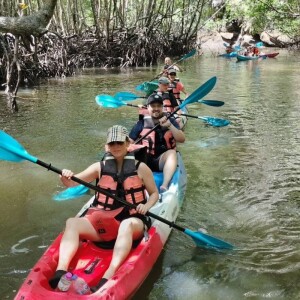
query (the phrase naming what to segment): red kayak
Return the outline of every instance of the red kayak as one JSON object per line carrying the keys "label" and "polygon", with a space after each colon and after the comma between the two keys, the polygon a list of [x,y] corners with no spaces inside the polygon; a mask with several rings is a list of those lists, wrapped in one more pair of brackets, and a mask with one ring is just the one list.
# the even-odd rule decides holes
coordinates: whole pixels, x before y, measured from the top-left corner
{"label": "red kayak", "polygon": [[275,53],[262,54],[258,56],[265,58],[268,57],[269,58],[273,58],[277,56],[278,54],[279,56],[279,52],[275,52]]}
{"label": "red kayak", "polygon": [[[39,300],[44,299],[48,300],[65,299],[114,299],[119,300],[131,298],[146,278],[159,256],[166,242],[171,231],[171,227],[163,222],[153,219],[152,225],[148,233],[130,253],[122,265],[117,271],[114,276],[105,283],[95,294],[83,295],[76,294],[72,287],[66,292],[52,290],[48,283],[49,278],[53,276],[57,266],[60,241],[62,237],[62,232],[54,241],[39,260],[30,272],[16,295],[15,300]],[[82,241],[80,246],[68,269],[72,273],[77,275],[85,280],[90,287],[95,285],[99,282],[110,263],[112,255],[112,248],[108,249],[106,244],[97,244],[90,241]],[[151,208],[151,212],[159,216],[172,222],[176,220],[180,208],[182,204],[185,192],[187,176],[180,154],[178,152],[178,166],[167,191],[162,194],[162,199],[157,202],[155,206]],[[156,185],[160,186],[162,182],[162,173],[154,173]],[[89,205],[93,199],[91,199],[82,209],[78,214],[79,216]],[[92,270],[88,275],[87,272],[90,268]]]}

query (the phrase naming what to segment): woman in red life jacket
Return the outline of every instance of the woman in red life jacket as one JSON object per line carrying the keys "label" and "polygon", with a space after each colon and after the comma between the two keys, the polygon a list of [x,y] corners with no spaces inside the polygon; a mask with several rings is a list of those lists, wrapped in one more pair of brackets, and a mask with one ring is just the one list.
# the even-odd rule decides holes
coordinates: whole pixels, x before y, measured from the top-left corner
{"label": "woman in red life jacket", "polygon": [[188,94],[185,89],[183,84],[180,82],[179,78],[176,78],[176,70],[172,68],[168,70],[168,77],[170,82],[169,84],[169,88],[171,88],[174,95],[176,99],[180,100],[181,98],[180,94],[181,92],[185,94],[186,97],[188,97]]}
{"label": "woman in red life jacket", "polygon": [[163,111],[163,99],[159,95],[154,93],[148,97],[147,104],[149,115],[144,116],[143,120],[139,120],[132,129],[129,136],[132,142],[142,137],[158,124],[161,124],[156,129],[142,139],[141,143],[146,146],[148,151],[147,164],[152,171],[163,171],[163,182],[159,189],[161,193],[167,190],[169,184],[176,169],[177,165],[176,142],[183,143],[185,140],[185,135],[180,129],[178,124],[173,117],[167,119],[166,115]]}
{"label": "woman in red life jacket", "polygon": [[[103,277],[96,287],[92,287],[92,291],[98,290],[107,280],[113,276],[115,272],[126,258],[131,249],[133,241],[142,238],[145,229],[147,230],[151,225],[151,219],[145,216],[146,212],[155,204],[158,199],[158,191],[156,187],[153,175],[149,167],[145,163],[136,161],[134,155],[128,152],[128,148],[130,145],[127,128],[116,125],[108,129],[106,146],[108,151],[105,156],[103,161],[94,163],[86,169],[75,176],[89,183],[97,179],[99,187],[106,190],[113,195],[137,206],[135,209],[130,209],[113,198],[97,192],[93,204],[85,213],[83,217],[74,217],[67,220],[65,230],[60,245],[58,265],[55,274],[49,281],[50,286],[55,289],[60,279],[68,270],[69,265],[79,246],[81,239],[86,239],[98,242],[115,240],[115,243],[112,260]],[[61,181],[67,188],[78,184],[71,180],[74,173],[72,171],[64,169],[62,172]],[[146,191],[149,196],[147,201],[146,197]]]}

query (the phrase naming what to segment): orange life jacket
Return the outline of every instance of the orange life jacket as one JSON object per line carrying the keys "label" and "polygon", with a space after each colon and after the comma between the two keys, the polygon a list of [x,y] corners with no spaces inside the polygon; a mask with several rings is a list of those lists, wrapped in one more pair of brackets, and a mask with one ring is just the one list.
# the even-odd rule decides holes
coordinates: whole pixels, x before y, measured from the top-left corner
{"label": "orange life jacket", "polygon": [[174,95],[176,99],[180,99],[180,92],[177,88],[177,83],[180,81],[179,78],[176,78],[172,83],[171,81],[169,86],[172,90],[173,94]]}
{"label": "orange life jacket", "polygon": [[[142,180],[138,175],[137,170],[140,162],[136,165],[135,161],[135,157],[133,153],[129,153],[125,156],[123,164],[122,172],[119,174],[117,174],[117,165],[114,157],[110,153],[106,153],[104,160],[100,162],[101,164],[101,172],[99,181],[97,185],[101,188],[106,190],[113,195],[118,197],[132,204],[137,205],[140,203],[147,203],[146,190]],[[104,209],[105,210],[114,210],[124,205],[117,201],[112,198],[105,195],[97,192],[93,205]],[[130,209],[131,214],[137,212],[133,209]]]}
{"label": "orange life jacket", "polygon": [[[158,156],[160,155],[169,149],[176,149],[176,142],[173,136],[172,131],[167,128],[159,126],[154,130],[141,141],[142,145],[147,146],[148,154],[150,154],[154,156]],[[151,130],[155,125],[151,116],[144,116],[143,121],[143,129],[140,134],[139,137],[143,136]]]}

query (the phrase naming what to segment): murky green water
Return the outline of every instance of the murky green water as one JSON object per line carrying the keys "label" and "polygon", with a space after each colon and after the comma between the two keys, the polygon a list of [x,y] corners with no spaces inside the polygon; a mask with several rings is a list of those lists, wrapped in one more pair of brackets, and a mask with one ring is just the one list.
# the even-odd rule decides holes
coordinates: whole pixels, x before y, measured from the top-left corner
{"label": "murky green water", "polygon": [[[232,125],[219,129],[205,126],[201,120],[190,119],[186,130],[187,142],[181,147],[188,174],[188,190],[177,224],[193,230],[203,227],[213,234],[237,246],[237,250],[228,253],[198,249],[190,238],[180,232],[174,231],[154,269],[134,299],[201,299],[205,300],[226,299],[300,299],[299,279],[300,263],[300,223],[299,219],[300,175],[299,166],[300,116],[300,56],[283,52],[275,59],[238,63],[234,60],[210,57],[195,57],[183,64],[189,72],[181,73],[181,79],[190,93],[212,76],[218,76],[217,85],[206,98],[226,101],[226,105],[220,109],[193,103],[189,108],[189,113],[202,116],[214,116],[229,119]],[[0,98],[0,128],[6,131],[20,142],[30,154],[58,168],[68,168],[79,171],[98,159],[103,148],[107,128],[117,123],[130,127],[134,124],[137,118],[135,109],[128,107],[112,110],[106,110],[97,106],[94,101],[95,95],[104,93],[113,95],[117,91],[134,91],[134,86],[153,77],[157,73],[157,69],[119,70],[89,70],[75,77],[62,80],[51,80],[34,90],[21,90],[19,94],[19,112],[15,114],[8,112],[4,98]],[[30,269],[63,227],[66,219],[76,213],[89,196],[59,203],[50,198],[56,192],[62,190],[57,175],[27,161],[19,164],[0,161],[0,198],[1,202],[0,237],[0,299],[12,299]]]}

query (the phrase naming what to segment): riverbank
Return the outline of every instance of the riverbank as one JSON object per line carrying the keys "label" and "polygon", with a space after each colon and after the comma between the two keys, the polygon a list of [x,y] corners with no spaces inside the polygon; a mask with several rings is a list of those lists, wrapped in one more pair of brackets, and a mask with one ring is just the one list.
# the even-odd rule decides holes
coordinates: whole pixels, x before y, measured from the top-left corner
{"label": "riverbank", "polygon": [[299,50],[298,46],[292,43],[292,41],[287,37],[277,32],[271,34],[264,32],[259,35],[254,36],[249,34],[241,34],[233,32],[225,32],[209,31],[203,30],[198,33],[197,40],[197,45],[201,50],[204,54],[210,54],[214,56],[224,53],[225,49],[224,45],[232,43],[233,46],[248,47],[246,46],[253,45],[258,42],[263,42],[264,47],[273,48],[282,48],[290,50]]}

